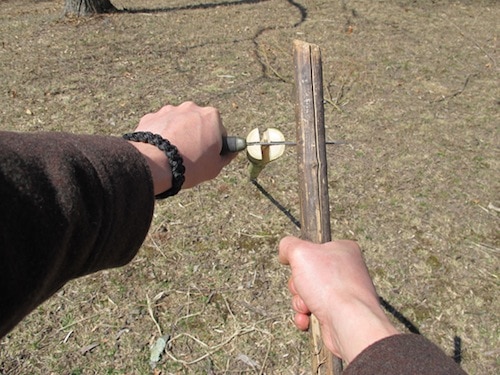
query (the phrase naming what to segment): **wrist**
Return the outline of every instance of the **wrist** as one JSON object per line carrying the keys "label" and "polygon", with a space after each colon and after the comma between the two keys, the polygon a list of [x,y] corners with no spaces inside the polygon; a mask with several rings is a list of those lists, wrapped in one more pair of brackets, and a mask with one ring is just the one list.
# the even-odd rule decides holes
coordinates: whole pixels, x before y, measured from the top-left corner
{"label": "wrist", "polygon": [[157,195],[169,190],[172,186],[172,171],[168,159],[163,151],[162,151],[155,146],[150,144],[140,142],[128,141],[133,146],[142,154],[146,161],[150,170],[154,187],[154,194]]}
{"label": "wrist", "polygon": [[375,306],[367,306],[363,301],[355,300],[349,308],[344,309],[344,316],[337,314],[330,320],[334,329],[337,344],[342,358],[348,363],[352,362],[361,352],[376,342],[393,335],[401,333],[394,327],[378,304]]}
{"label": "wrist", "polygon": [[[153,155],[151,150],[147,149],[147,160],[152,169],[153,177],[154,181],[156,177],[155,191],[162,191],[158,194],[154,194],[156,199],[163,199],[176,194],[180,191],[185,181],[185,169],[182,158],[176,146],[172,145],[168,140],[164,139],[161,135],[146,131],[123,134],[123,138],[129,141],[145,143],[156,147],[163,152],[168,162],[171,173],[165,174],[164,171],[165,165],[157,162],[163,160],[163,156],[159,159],[159,155],[156,150]],[[164,176],[171,176],[170,184],[170,188],[166,190],[160,190],[169,183]]]}

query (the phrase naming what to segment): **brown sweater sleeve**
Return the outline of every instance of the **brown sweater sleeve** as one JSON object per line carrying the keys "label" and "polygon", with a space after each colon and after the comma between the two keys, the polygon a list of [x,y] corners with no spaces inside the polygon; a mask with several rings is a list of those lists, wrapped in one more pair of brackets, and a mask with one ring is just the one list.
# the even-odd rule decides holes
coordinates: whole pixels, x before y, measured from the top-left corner
{"label": "brown sweater sleeve", "polygon": [[11,329],[26,315],[71,279],[103,269],[124,265],[134,257],[146,236],[152,217],[154,202],[153,184],[147,164],[139,152],[124,140],[111,137],[73,135],[62,133],[22,133],[0,132],[0,338]]}
{"label": "brown sweater sleeve", "polygon": [[466,374],[458,365],[439,348],[424,337],[420,335],[412,334],[402,334],[389,337],[379,341],[370,346],[357,356],[346,369],[343,373],[345,375],[372,375],[376,374],[393,375],[423,375],[427,374],[432,375],[452,375]]}

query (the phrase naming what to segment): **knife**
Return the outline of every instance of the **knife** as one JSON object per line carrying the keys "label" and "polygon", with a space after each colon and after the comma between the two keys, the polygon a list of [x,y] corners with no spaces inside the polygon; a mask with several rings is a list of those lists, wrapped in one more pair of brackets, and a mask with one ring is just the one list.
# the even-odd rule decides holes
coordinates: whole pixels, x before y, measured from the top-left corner
{"label": "knife", "polygon": [[[298,143],[289,141],[263,142],[247,142],[245,138],[234,136],[226,136],[222,138],[222,146],[221,155],[229,153],[239,152],[245,150],[249,146],[259,145],[262,146],[285,145],[286,146],[294,146]],[[339,141],[327,141],[326,144],[344,144],[347,142]]]}

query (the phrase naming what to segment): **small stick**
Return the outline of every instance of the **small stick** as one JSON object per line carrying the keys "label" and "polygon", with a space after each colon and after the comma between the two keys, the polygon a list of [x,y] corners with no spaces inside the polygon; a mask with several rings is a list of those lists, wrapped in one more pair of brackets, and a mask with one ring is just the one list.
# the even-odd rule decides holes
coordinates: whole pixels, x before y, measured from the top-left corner
{"label": "small stick", "polygon": [[[297,128],[297,160],[300,190],[301,222],[301,238],[318,243],[323,243],[331,240],[327,170],[323,99],[321,53],[318,46],[300,41],[294,41],[295,89],[296,98],[295,109]],[[315,317],[311,315],[310,339],[312,355],[312,374],[337,375],[342,372],[342,361],[338,358],[334,357],[323,344],[319,322]]]}

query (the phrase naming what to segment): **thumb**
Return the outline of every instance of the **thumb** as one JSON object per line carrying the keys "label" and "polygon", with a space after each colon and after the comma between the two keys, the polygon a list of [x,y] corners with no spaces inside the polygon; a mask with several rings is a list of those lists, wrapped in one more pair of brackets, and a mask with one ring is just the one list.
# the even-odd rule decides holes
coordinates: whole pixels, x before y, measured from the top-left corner
{"label": "thumb", "polygon": [[289,265],[294,253],[299,247],[307,247],[310,243],[310,242],[302,240],[296,237],[292,236],[289,236],[282,238],[279,244],[279,262],[284,265]]}

